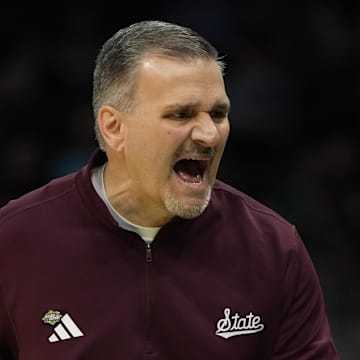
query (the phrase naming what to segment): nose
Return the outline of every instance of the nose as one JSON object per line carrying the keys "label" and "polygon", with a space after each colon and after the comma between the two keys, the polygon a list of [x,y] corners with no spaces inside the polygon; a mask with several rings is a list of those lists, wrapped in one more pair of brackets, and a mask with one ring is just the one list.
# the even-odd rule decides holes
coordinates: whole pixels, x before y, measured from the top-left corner
{"label": "nose", "polygon": [[221,137],[220,132],[216,124],[213,120],[209,114],[204,114],[197,117],[191,132],[191,139],[195,142],[205,147],[212,147],[217,146],[219,142]]}

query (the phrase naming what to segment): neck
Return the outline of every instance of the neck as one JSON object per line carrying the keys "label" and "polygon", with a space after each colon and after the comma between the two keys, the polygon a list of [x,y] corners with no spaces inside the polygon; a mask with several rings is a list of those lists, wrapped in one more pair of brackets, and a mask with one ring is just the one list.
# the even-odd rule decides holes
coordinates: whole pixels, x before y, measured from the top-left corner
{"label": "neck", "polygon": [[113,208],[126,220],[136,225],[146,227],[162,227],[173,219],[174,215],[156,206],[151,204],[151,201],[137,191],[132,181],[129,180],[129,177],[123,177],[122,175],[126,175],[126,171],[119,170],[116,166],[116,170],[110,161],[105,166],[103,181],[106,195]]}

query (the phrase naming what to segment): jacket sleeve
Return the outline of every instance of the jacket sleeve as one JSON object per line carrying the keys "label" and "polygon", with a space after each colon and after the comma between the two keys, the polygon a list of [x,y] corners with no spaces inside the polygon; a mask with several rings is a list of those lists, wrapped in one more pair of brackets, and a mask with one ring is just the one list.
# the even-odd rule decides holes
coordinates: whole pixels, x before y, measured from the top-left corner
{"label": "jacket sleeve", "polygon": [[294,246],[286,266],[284,285],[284,299],[281,318],[271,360],[340,360],[332,337],[326,312],[324,299],[318,275],[302,240],[294,226]]}
{"label": "jacket sleeve", "polygon": [[7,310],[5,305],[3,293],[2,289],[0,284],[0,360],[14,360],[17,358],[15,354],[15,340],[12,329],[13,329],[11,325]]}

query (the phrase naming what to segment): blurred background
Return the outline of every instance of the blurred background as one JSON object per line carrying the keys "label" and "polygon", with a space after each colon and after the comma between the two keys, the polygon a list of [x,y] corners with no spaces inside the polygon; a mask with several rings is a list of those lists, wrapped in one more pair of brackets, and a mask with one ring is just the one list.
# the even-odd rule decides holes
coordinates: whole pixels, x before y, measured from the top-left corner
{"label": "blurred background", "polygon": [[359,208],[360,194],[359,140],[360,130],[360,2],[350,5],[345,1],[316,1],[286,5],[270,1],[233,2],[229,0],[215,1],[199,1],[127,3],[105,1],[79,6],[74,2],[52,2],[41,7],[31,2],[25,4],[3,5],[0,14],[1,45],[0,72],[0,109],[2,129],[0,133],[0,158],[2,166],[0,181],[0,205],[57,177],[73,171],[84,165],[96,145],[93,133],[93,117],[91,107],[92,74],[95,58],[103,42],[121,27],[142,19],[159,19],[173,21],[193,28],[206,37],[218,48],[228,65],[225,79],[232,107],[230,116],[232,131],[225,153],[219,177],[274,209],[297,226],[317,268],[324,291],[329,318],[336,343],[343,360],[358,360],[360,355],[360,263],[359,250],[360,212]]}

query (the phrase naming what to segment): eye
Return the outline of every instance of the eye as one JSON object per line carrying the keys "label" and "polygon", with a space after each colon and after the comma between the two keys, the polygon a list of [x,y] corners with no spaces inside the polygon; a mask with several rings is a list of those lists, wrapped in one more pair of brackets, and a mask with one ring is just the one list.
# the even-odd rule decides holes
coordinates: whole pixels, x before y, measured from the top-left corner
{"label": "eye", "polygon": [[194,111],[190,109],[180,109],[182,110],[174,111],[167,116],[168,118],[176,120],[186,120],[190,119],[195,116],[195,111]]}
{"label": "eye", "polygon": [[228,112],[226,111],[221,111],[215,110],[217,111],[211,111],[210,114],[211,118],[215,121],[220,121],[224,119],[228,116]]}
{"label": "eye", "polygon": [[174,112],[174,117],[178,119],[186,119],[190,117],[189,111],[180,111],[175,113]]}

